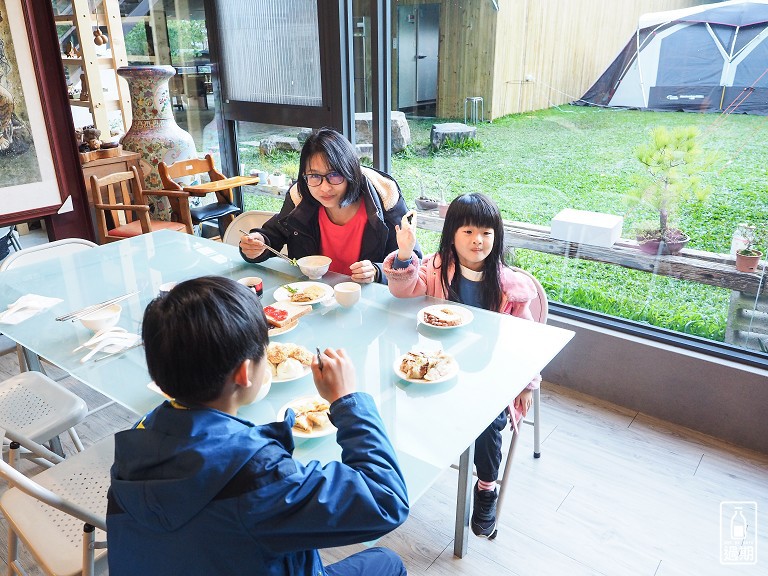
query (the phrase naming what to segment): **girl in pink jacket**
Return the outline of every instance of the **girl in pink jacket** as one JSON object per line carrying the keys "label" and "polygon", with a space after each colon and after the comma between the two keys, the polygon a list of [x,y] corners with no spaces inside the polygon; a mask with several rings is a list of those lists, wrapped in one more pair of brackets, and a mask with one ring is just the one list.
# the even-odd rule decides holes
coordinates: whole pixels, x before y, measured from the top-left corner
{"label": "girl in pink jacket", "polygon": [[[507,267],[502,261],[503,239],[503,222],[497,205],[484,194],[473,193],[460,196],[451,202],[446,215],[438,252],[428,257],[420,265],[414,250],[416,244],[415,227],[404,218],[401,226],[396,226],[398,250],[390,254],[383,263],[390,291],[395,297],[414,297],[427,295],[533,320],[529,307],[530,303],[537,295],[536,287],[529,277]],[[498,495],[496,484],[501,458],[501,432],[507,424],[507,414],[504,410],[476,440],[474,460],[478,478],[475,488],[471,528],[476,535],[496,537],[496,502]],[[525,416],[532,403],[532,390],[538,387],[541,379],[539,375],[514,399],[514,416],[516,420]]]}

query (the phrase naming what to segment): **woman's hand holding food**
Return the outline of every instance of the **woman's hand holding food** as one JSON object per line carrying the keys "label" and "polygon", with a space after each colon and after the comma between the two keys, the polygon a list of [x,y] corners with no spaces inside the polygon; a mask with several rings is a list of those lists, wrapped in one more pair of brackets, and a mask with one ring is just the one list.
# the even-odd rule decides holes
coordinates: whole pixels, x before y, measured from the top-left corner
{"label": "woman's hand holding food", "polygon": [[258,232],[251,232],[250,234],[241,236],[239,245],[241,252],[248,258],[253,259],[262,255],[265,249],[264,246],[264,238],[262,234]]}
{"label": "woman's hand holding food", "polygon": [[361,284],[371,283],[375,281],[377,269],[373,263],[369,260],[364,260],[362,261],[356,262],[350,265],[351,278],[352,280]]}
{"label": "woman's hand holding food", "polygon": [[417,216],[415,212],[409,211],[403,217],[399,226],[395,224],[396,237],[399,250],[397,256],[399,260],[404,262],[410,260],[416,244],[416,238],[415,233]]}
{"label": "woman's hand holding food", "polygon": [[[330,403],[356,390],[355,371],[353,364],[343,349],[335,350],[328,348],[321,353],[314,357],[311,366],[315,385],[320,396]],[[322,369],[320,363],[322,361]]]}

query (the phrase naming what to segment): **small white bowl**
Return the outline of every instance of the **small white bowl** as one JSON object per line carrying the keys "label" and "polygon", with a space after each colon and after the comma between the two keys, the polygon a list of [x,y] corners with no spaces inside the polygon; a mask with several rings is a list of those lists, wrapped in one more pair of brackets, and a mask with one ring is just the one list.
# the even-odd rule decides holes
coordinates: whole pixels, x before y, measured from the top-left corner
{"label": "small white bowl", "polygon": [[351,307],[360,300],[361,294],[361,285],[355,282],[342,282],[334,286],[334,295],[337,302],[344,307]]}
{"label": "small white bowl", "polygon": [[332,261],[330,257],[318,255],[313,256],[308,256],[298,259],[297,263],[302,273],[309,277],[310,279],[315,280],[319,279],[327,272]]}
{"label": "small white bowl", "polygon": [[271,371],[268,367],[265,372],[264,380],[260,389],[256,397],[252,400],[251,404],[258,402],[264,399],[267,395],[271,388],[272,382],[272,375]]}
{"label": "small white bowl", "polygon": [[177,282],[165,282],[158,287],[159,293],[167,293],[169,292],[176,286]]}
{"label": "small white bowl", "polygon": [[122,307],[118,304],[112,304],[108,306],[81,317],[80,320],[83,326],[95,332],[109,328],[117,324],[121,314]]}

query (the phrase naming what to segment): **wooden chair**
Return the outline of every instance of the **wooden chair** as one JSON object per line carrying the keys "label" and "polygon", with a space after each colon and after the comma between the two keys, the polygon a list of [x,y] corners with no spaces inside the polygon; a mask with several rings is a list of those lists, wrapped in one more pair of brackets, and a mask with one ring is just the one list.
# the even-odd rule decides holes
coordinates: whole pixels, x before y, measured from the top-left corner
{"label": "wooden chair", "polygon": [[152,219],[149,213],[150,209],[145,199],[141,183],[142,179],[136,168],[132,167],[131,172],[118,172],[102,178],[91,176],[90,183],[91,200],[96,212],[97,226],[100,244],[123,239],[154,231],[166,229],[192,234],[193,230],[188,201],[189,196],[186,192],[174,190],[153,190],[149,192],[155,196],[164,196],[169,199],[174,217],[179,221],[164,221]]}
{"label": "wooden chair", "polygon": [[[193,192],[177,181],[183,178],[188,178],[203,174],[207,174],[211,182],[221,181],[227,179],[221,172],[216,169],[211,155],[207,153],[204,159],[193,159],[181,160],[169,165],[161,161],[158,165],[158,170],[164,190],[169,190]],[[216,202],[201,206],[190,208],[192,222],[196,225],[209,220],[218,220],[219,236],[223,238],[227,226],[235,215],[240,213],[241,209],[234,203],[232,188],[215,191],[216,197]]]}

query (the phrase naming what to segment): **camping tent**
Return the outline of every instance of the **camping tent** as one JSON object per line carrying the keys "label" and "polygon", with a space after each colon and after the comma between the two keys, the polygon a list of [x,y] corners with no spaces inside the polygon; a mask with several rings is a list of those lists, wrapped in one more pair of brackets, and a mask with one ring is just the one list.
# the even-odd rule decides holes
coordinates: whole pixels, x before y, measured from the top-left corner
{"label": "camping tent", "polygon": [[578,103],[657,110],[675,110],[716,112],[723,111],[768,115],[768,0],[747,2],[731,1],[641,16],[636,33],[620,54]]}

